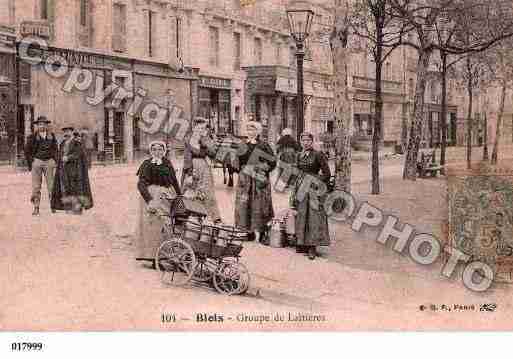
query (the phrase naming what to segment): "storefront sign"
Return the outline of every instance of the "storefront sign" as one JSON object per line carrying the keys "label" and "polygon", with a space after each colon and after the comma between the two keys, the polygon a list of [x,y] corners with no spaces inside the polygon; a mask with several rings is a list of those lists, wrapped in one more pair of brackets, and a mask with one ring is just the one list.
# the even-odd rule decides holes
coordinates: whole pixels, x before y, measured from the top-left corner
{"label": "storefront sign", "polygon": [[29,48],[29,55],[34,57],[39,56],[44,61],[51,57],[56,56],[60,57],[66,60],[69,66],[82,66],[86,65],[91,66],[103,65],[103,58],[99,57],[98,55],[82,53],[70,50],[60,49],[52,49],[44,50],[33,48]]}
{"label": "storefront sign", "polygon": [[200,77],[200,86],[204,87],[217,88],[226,89],[230,89],[231,87],[231,80],[227,79],[218,78],[210,77]]}
{"label": "storefront sign", "polygon": [[115,58],[106,58],[100,55],[87,53],[64,49],[60,49],[52,48],[45,50],[30,47],[28,52],[31,57],[41,57],[43,62],[49,58],[55,56],[63,58],[67,62],[68,66],[93,67],[102,67],[124,69],[130,69],[132,64]]}
{"label": "storefront sign", "polygon": [[20,26],[20,34],[23,36],[34,36],[49,39],[51,36],[51,26],[48,22],[44,21],[40,22],[36,21],[23,21]]}
{"label": "storefront sign", "polygon": [[[277,77],[276,82],[276,91],[297,94],[297,84],[296,80],[282,77]],[[314,95],[314,92],[312,86],[312,82],[310,82],[304,81],[303,91],[305,95]]]}

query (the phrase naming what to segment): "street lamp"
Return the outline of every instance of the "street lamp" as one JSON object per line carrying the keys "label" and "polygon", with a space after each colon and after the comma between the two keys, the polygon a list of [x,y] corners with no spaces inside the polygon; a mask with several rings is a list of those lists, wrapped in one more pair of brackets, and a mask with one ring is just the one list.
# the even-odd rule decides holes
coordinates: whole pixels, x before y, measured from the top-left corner
{"label": "street lamp", "polygon": [[304,128],[304,107],[303,84],[303,63],[305,54],[304,43],[309,34],[314,13],[311,9],[301,9],[296,8],[287,10],[287,16],[291,35],[295,41],[297,50],[296,52],[297,62],[297,107],[297,139],[299,140]]}

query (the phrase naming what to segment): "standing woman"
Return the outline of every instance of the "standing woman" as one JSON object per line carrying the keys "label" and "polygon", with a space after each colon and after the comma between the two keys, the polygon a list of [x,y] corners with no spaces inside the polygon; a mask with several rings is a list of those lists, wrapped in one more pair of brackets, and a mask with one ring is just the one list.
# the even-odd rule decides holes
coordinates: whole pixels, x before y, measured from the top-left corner
{"label": "standing woman", "polygon": [[[285,128],[282,132],[282,137],[278,140],[276,150],[278,157],[281,162],[286,163],[291,165],[295,165],[297,157],[297,153],[301,151],[301,147],[298,143],[292,136],[292,130],[289,128]],[[294,180],[294,176],[291,176],[286,184],[286,188],[287,187],[291,186]],[[278,176],[278,179],[281,175],[281,172]]]}
{"label": "standing woman", "polygon": [[313,149],[313,135],[309,133],[303,133],[301,136],[301,143],[304,150],[298,154],[297,165],[299,172],[299,177],[291,196],[291,206],[297,210],[295,227],[297,239],[297,246],[296,251],[299,253],[303,252],[308,254],[309,259],[313,260],[316,256],[316,246],[328,246],[330,241],[327,217],[323,205],[325,196],[314,198],[310,192],[303,193],[303,196],[298,196],[297,192],[307,176],[313,176],[328,185],[331,175],[327,157],[321,152]]}
{"label": "standing woman", "polygon": [[235,215],[235,225],[240,228],[245,230],[250,231],[250,240],[254,240],[256,236],[256,232],[260,232],[259,240],[264,243],[266,225],[274,216],[274,212],[272,202],[271,187],[269,176],[276,166],[276,160],[272,149],[269,144],[260,140],[260,135],[262,131],[262,127],[259,122],[249,121],[246,126],[247,142],[239,152],[238,156],[239,168],[238,166],[239,177],[236,190]]}
{"label": "standing woman", "polygon": [[170,204],[168,200],[161,199],[161,195],[166,192],[172,195],[180,195],[181,193],[173,165],[165,156],[167,148],[165,143],[161,141],[152,141],[149,146],[151,158],[145,160],[141,165],[137,173],[139,178],[137,186],[141,196],[140,201],[136,239],[137,260],[142,260],[151,261],[155,269],[155,259],[156,252],[161,243],[161,231],[163,224],[163,220],[155,213],[158,211],[170,211]]}
{"label": "standing woman", "polygon": [[185,147],[182,181],[182,186],[185,185],[190,188],[193,197],[189,199],[195,200],[202,204],[206,209],[208,217],[212,222],[217,223],[221,222],[221,217],[219,207],[215,193],[215,185],[212,170],[207,160],[207,156],[211,156],[215,155],[215,146],[207,128],[207,124],[204,120],[200,120],[195,125],[189,138],[186,142]]}

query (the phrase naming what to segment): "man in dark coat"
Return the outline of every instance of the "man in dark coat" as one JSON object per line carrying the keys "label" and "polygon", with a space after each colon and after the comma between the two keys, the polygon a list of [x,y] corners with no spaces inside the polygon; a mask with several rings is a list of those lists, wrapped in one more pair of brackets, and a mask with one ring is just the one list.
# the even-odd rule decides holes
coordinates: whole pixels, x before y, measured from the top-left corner
{"label": "man in dark coat", "polygon": [[53,210],[70,210],[75,214],[81,214],[83,209],[89,209],[93,207],[93,201],[88,173],[88,165],[86,156],[82,145],[73,135],[74,130],[71,126],[63,128],[64,134],[64,139],[60,145],[57,169],[53,188],[51,205]]}
{"label": "man in dark coat", "polygon": [[45,116],[39,116],[34,123],[35,127],[35,133],[28,136],[26,143],[24,152],[28,167],[32,175],[32,190],[31,201],[34,207],[32,215],[39,215],[39,208],[41,197],[41,190],[43,175],[45,176],[49,196],[51,202],[51,197],[58,154],[58,145],[55,135],[49,131],[48,125],[50,122]]}

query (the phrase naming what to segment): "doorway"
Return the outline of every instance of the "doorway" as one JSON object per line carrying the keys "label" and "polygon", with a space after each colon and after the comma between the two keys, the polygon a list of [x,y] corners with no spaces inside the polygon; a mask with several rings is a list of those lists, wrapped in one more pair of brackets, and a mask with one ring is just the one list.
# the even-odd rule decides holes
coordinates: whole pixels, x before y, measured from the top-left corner
{"label": "doorway", "polygon": [[124,151],[124,122],[123,120],[124,116],[124,112],[114,112],[114,121],[113,125],[114,133],[114,156],[116,160],[122,161],[125,156]]}

